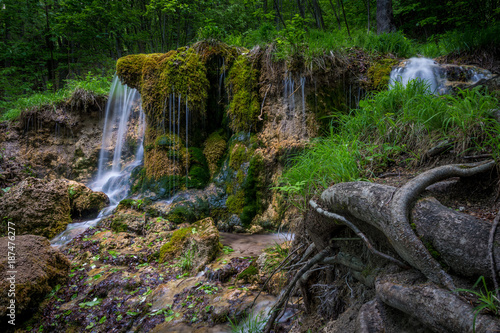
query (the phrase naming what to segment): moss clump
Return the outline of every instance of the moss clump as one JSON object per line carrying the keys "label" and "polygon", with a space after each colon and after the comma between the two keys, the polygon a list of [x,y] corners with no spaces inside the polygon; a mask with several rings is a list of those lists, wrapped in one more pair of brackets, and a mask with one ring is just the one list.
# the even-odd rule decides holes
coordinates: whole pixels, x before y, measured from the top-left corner
{"label": "moss clump", "polygon": [[205,168],[199,165],[195,165],[190,168],[188,175],[188,187],[193,188],[201,189],[205,187],[206,185],[210,180],[210,174],[207,168]]}
{"label": "moss clump", "polygon": [[226,205],[229,213],[234,214],[239,214],[242,212],[245,205],[245,195],[244,191],[239,190],[236,194],[232,195],[229,196],[226,201]]}
{"label": "moss clump", "polygon": [[230,168],[234,170],[238,170],[243,163],[247,161],[248,157],[247,154],[247,150],[245,146],[239,143],[235,144],[231,151],[230,157],[229,160],[229,164]]}
{"label": "moss clump", "polygon": [[203,153],[206,158],[210,172],[212,177],[216,172],[220,166],[219,164],[224,154],[226,147],[226,141],[222,135],[218,132],[213,132],[207,139],[204,144],[205,148],[204,147]]}
{"label": "moss clump", "polygon": [[243,280],[246,282],[251,282],[256,276],[259,272],[258,268],[257,268],[253,262],[252,262],[250,266],[249,266],[240,273],[237,276],[237,280]]}
{"label": "moss clump", "polygon": [[245,205],[240,216],[243,225],[246,226],[250,225],[254,217],[262,210],[261,203],[263,195],[262,193],[263,187],[263,177],[260,172],[263,170],[263,161],[260,155],[254,155],[250,161],[247,177],[243,183],[242,188],[244,192],[244,203]]}
{"label": "moss clump", "polygon": [[259,75],[259,71],[253,67],[249,59],[245,56],[241,55],[236,60],[229,73],[228,84],[230,93],[230,101],[227,113],[230,119],[230,127],[234,132],[256,130],[257,126],[258,118],[260,114],[260,99],[258,91]]}
{"label": "moss clump", "polygon": [[193,211],[193,207],[187,207],[183,205],[178,205],[175,207],[167,214],[166,219],[174,223],[179,224],[189,222],[193,222],[196,220],[196,216]]}
{"label": "moss clump", "polygon": [[389,83],[390,75],[393,66],[397,65],[398,61],[396,59],[386,58],[374,63],[368,70],[368,74],[369,82],[371,88],[378,91],[387,89],[388,83]]}
{"label": "moss clump", "polygon": [[174,135],[170,134],[164,134],[159,136],[158,136],[155,142],[155,144],[157,147],[166,148],[174,146],[179,142],[179,138]]}
{"label": "moss clump", "polygon": [[171,239],[161,247],[159,257],[159,262],[162,263],[178,254],[182,249],[184,244],[191,234],[192,232],[192,228],[182,228],[173,232]]}
{"label": "moss clump", "polygon": [[142,81],[142,70],[144,63],[149,56],[144,54],[138,54],[136,55],[129,55],[118,59],[116,66],[116,71],[118,76],[124,84],[126,84],[130,87],[140,90]]}
{"label": "moss clump", "polygon": [[123,223],[124,219],[123,217],[117,217],[112,220],[110,225],[110,229],[115,232],[125,232],[129,229],[128,228],[127,224]]}
{"label": "moss clump", "polygon": [[189,188],[204,188],[210,179],[210,175],[208,167],[207,161],[201,149],[196,147],[190,147],[189,150],[189,161],[190,167],[188,175],[188,181],[187,183]]}

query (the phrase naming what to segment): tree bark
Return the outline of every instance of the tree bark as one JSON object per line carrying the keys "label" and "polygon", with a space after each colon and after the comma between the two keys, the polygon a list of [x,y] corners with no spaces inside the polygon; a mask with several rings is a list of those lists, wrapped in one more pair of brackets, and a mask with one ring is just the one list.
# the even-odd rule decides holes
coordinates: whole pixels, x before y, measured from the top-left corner
{"label": "tree bark", "polygon": [[[439,333],[461,332],[466,333],[473,333],[474,310],[471,305],[463,301],[460,297],[455,294],[431,284],[412,284],[407,282],[404,274],[386,276],[376,281],[375,285],[377,297],[388,305],[415,317],[426,326]],[[490,316],[478,314],[475,320],[475,332],[500,332],[500,324]]]}
{"label": "tree bark", "polygon": [[[440,257],[440,261],[448,266],[455,272],[463,276],[476,277],[481,275],[490,276],[490,270],[488,254],[488,239],[491,226],[489,222],[456,211],[443,206],[435,198],[426,198],[418,201],[412,212],[411,219],[412,226],[416,229],[416,235],[428,246],[433,248]],[[387,235],[387,229],[393,228],[391,217],[390,201],[396,188],[389,186],[365,182],[340,183],[333,186],[323,193],[322,198],[330,211],[343,215],[359,227],[366,223],[372,225]],[[313,238],[328,237],[339,228],[338,224],[330,221],[331,229],[324,227]],[[500,249],[497,245],[493,250],[497,265],[497,272],[500,268]],[[495,235],[495,244],[500,244],[500,234]],[[308,228],[309,233],[315,232]],[[389,242],[393,241],[389,237]]]}
{"label": "tree bark", "polygon": [[396,30],[394,23],[393,11],[392,6],[392,0],[377,0],[376,12],[377,30],[377,34],[387,33],[392,32]]}

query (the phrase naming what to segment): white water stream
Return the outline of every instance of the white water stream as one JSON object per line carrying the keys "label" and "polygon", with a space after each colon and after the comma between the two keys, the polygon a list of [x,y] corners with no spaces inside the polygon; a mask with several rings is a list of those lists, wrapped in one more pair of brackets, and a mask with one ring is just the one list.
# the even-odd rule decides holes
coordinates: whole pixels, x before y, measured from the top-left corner
{"label": "white water stream", "polygon": [[456,72],[460,73],[460,78],[465,84],[470,85],[475,83],[482,79],[487,79],[491,77],[491,73],[486,70],[476,68],[472,66],[465,66],[443,65],[439,64],[432,59],[426,58],[410,58],[397,67],[392,70],[390,75],[389,86],[391,89],[398,81],[405,87],[411,80],[420,80],[427,84],[429,93],[440,95],[450,93],[450,81],[449,72]]}
{"label": "white water stream", "polygon": [[[127,197],[130,186],[130,176],[133,169],[141,164],[144,155],[143,140],[145,129],[145,116],[140,105],[140,95],[137,90],[122,84],[115,75],[110,92],[106,108],[101,149],[99,159],[97,177],[89,186],[92,190],[105,192],[110,200],[110,205],[102,210],[96,219],[69,224],[66,230],[51,240],[51,244],[58,247],[67,243],[90,227],[95,226],[103,218],[111,213],[121,200]],[[138,142],[134,160],[122,167],[122,154],[129,125],[130,116],[138,107],[139,119],[137,131]]]}

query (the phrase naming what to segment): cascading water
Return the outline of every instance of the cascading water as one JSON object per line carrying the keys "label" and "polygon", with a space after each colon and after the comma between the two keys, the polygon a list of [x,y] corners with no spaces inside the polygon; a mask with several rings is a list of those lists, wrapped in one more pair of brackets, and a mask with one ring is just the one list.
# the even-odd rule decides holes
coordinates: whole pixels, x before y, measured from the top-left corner
{"label": "cascading water", "polygon": [[443,85],[443,78],[440,77],[439,72],[439,66],[434,60],[426,58],[411,58],[402,66],[395,69],[391,72],[390,77],[389,86],[393,87],[397,82],[401,82],[405,86],[412,80],[418,79],[423,81],[429,85],[429,93],[437,93],[438,89],[442,89]]}
{"label": "cascading water", "polygon": [[[95,225],[104,217],[110,214],[120,201],[127,197],[130,185],[129,183],[131,173],[134,168],[141,164],[144,156],[143,141],[145,129],[145,115],[140,106],[140,95],[137,90],[128,87],[122,84],[115,75],[106,108],[102,142],[99,160],[97,176],[94,182],[89,185],[92,190],[105,192],[110,200],[110,205],[102,210],[97,218],[92,220],[70,224],[64,232],[54,238],[51,242],[53,246],[60,246],[65,244],[88,228]],[[125,142],[125,137],[128,131],[130,116],[137,107],[139,113],[137,131],[138,142],[134,160],[130,163],[126,164],[122,167],[122,154]],[[112,164],[108,166],[112,150]]]}
{"label": "cascading water", "polygon": [[489,71],[471,66],[441,65],[431,59],[425,58],[410,58],[397,67],[392,70],[390,75],[389,86],[391,89],[399,81],[404,87],[412,80],[421,80],[427,84],[429,93],[438,94],[448,94],[453,87],[459,87],[463,88],[476,83],[482,79],[487,79],[493,77]]}

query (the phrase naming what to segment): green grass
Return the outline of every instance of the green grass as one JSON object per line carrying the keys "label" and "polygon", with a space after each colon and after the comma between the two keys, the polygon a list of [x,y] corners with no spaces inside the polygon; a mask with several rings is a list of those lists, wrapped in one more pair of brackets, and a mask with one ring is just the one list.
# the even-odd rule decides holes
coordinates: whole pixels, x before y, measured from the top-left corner
{"label": "green grass", "polygon": [[479,278],[473,286],[475,289],[478,285],[482,284],[479,291],[471,289],[456,289],[455,292],[464,292],[471,293],[476,296],[479,304],[474,308],[473,331],[475,333],[475,323],[478,315],[482,310],[486,309],[498,316],[499,312],[500,305],[500,301],[495,295],[497,291],[495,290],[488,290],[484,276],[480,276]]}
{"label": "green grass", "polygon": [[466,29],[452,31],[439,35],[433,35],[423,42],[408,38],[400,31],[378,35],[373,32],[367,32],[365,28],[352,27],[350,39],[345,28],[339,30],[335,29],[324,31],[310,28],[306,33],[300,29],[302,22],[296,18],[287,21],[287,28],[277,32],[274,26],[267,24],[262,25],[258,30],[250,31],[242,35],[229,35],[222,40],[230,45],[243,46],[249,49],[256,45],[264,46],[268,44],[273,44],[273,53],[276,60],[287,60],[296,55],[304,56],[306,64],[311,64],[315,59],[331,52],[335,54],[345,54],[349,49],[360,48],[370,53],[381,54],[391,54],[400,58],[407,58],[415,56],[424,56],[433,58],[455,53],[467,52],[471,53],[486,49],[496,51],[500,42],[500,23],[492,24],[485,28],[470,27]]}
{"label": "green grass", "polygon": [[328,136],[313,141],[307,149],[292,159],[280,182],[276,188],[285,194],[290,202],[302,209],[306,208],[308,199],[335,183],[369,178],[375,172],[381,171],[391,163],[403,160],[410,165],[417,165],[427,150],[444,140],[452,143],[455,155],[490,152],[498,160],[500,141],[500,125],[493,119],[492,112],[500,105],[497,99],[477,88],[461,91],[455,96],[449,95],[437,96],[426,93],[427,86],[420,81],[413,81],[406,88],[398,84],[391,90],[379,92],[360,102],[360,108],[352,111],[347,115],[339,113],[331,115],[332,124]]}
{"label": "green grass", "polygon": [[50,90],[22,97],[19,98],[10,102],[4,101],[0,101],[0,110],[1,114],[0,121],[12,121],[18,119],[22,111],[43,106],[51,106],[55,107],[57,104],[65,101],[70,98],[75,91],[81,89],[99,95],[106,95],[109,91],[111,83],[111,77],[107,77],[95,76],[89,73],[87,76],[79,79],[75,79],[67,80],[65,87],[56,91],[52,91]]}

